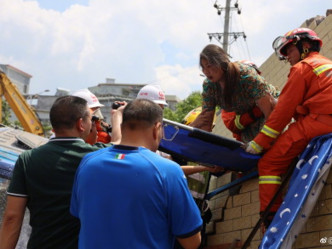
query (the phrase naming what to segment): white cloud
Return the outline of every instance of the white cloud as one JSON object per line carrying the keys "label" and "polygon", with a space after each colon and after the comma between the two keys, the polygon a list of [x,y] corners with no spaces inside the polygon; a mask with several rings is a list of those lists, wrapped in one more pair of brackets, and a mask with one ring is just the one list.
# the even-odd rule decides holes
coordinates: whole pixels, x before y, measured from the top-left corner
{"label": "white cloud", "polygon": [[194,67],[187,67],[185,68],[180,65],[168,66],[161,66],[156,68],[156,74],[157,80],[153,83],[159,84],[167,95],[176,95],[182,99],[186,98],[192,91],[200,91],[202,83],[204,78],[200,76],[201,73],[198,66]]}
{"label": "white cloud", "polygon": [[[215,1],[170,0],[166,1],[144,0],[127,1],[109,0],[91,0],[85,5],[74,4],[62,11],[41,8],[37,0],[0,0],[0,27],[2,34],[0,41],[0,63],[13,65],[33,75],[30,88],[32,92],[39,92],[41,88],[55,89],[60,86],[74,90],[95,85],[104,81],[106,77],[115,78],[117,83],[149,83],[155,81],[161,82],[167,94],[176,94],[183,99],[194,90],[201,90],[202,77],[199,76],[198,57],[200,52],[209,42],[207,32],[222,32],[223,26],[222,16],[218,16],[213,5]],[[261,0],[253,1],[238,1],[242,7],[242,15],[232,14],[232,31],[245,31],[247,35],[247,44],[240,38],[230,46],[234,60],[243,59],[250,59],[260,65],[272,52],[271,44],[274,38],[299,25],[306,19],[316,15],[323,15],[328,7],[328,1],[322,2],[318,0],[270,1]],[[246,53],[240,52],[249,48],[251,57]],[[219,0],[219,4],[223,5],[224,1]]]}

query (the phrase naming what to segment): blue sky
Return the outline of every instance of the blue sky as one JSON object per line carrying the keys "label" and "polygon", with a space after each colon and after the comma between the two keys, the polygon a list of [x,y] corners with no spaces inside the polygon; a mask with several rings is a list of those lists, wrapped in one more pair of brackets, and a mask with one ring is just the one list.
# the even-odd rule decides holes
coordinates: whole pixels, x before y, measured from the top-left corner
{"label": "blue sky", "polygon": [[40,7],[44,9],[52,9],[61,12],[65,11],[66,9],[75,4],[88,6],[89,2],[89,0],[41,0],[37,1]]}
{"label": "blue sky", "polygon": [[[206,33],[223,32],[223,15],[218,16],[214,6],[215,0],[169,0],[165,1],[149,0],[6,0],[0,0],[0,29],[2,35],[0,41],[0,64],[10,64],[32,75],[30,93],[37,93],[49,88],[54,94],[57,87],[73,91],[103,83],[109,78],[114,78],[117,83],[160,84],[167,94],[174,94],[183,99],[193,91],[200,91],[203,79],[198,64],[199,52],[210,42]],[[331,8],[330,1],[312,0],[280,0],[276,1],[256,0],[238,0],[242,11],[241,15],[231,12],[231,32],[245,32],[247,36],[246,42],[241,36],[230,47],[229,51],[233,60],[250,59],[260,66],[273,52],[271,45],[275,38],[301,25],[306,19],[319,15],[325,15],[327,9]],[[225,0],[218,0],[216,4],[225,5]],[[219,44],[214,38],[211,43]]]}

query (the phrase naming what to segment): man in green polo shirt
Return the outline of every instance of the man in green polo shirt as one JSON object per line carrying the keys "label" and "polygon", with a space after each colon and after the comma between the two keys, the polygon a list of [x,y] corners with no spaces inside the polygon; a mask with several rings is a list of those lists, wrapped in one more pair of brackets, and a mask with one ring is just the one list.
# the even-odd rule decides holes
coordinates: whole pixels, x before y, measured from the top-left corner
{"label": "man in green polo shirt", "polygon": [[84,155],[100,148],[97,146],[92,146],[84,142],[91,129],[91,114],[86,101],[80,97],[70,96],[65,96],[57,99],[50,110],[50,120],[56,136],[47,143],[37,148],[22,153],[17,160],[13,173],[12,179],[7,190],[7,204],[3,219],[3,223],[0,232],[0,248],[14,249],[18,240],[23,219],[26,207],[30,212],[30,223],[32,230],[28,243],[28,248],[41,248],[45,249],[52,248],[56,249],[77,248],[78,242],[78,236],[80,227],[79,220],[70,215],[69,210],[72,187],[74,176],[77,168]]}

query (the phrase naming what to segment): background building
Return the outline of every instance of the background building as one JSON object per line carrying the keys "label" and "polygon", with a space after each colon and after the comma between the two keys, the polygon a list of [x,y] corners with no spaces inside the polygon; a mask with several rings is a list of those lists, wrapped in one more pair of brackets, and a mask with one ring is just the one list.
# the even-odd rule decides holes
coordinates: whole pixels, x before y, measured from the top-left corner
{"label": "background building", "polygon": [[26,73],[21,70],[14,67],[10,65],[2,64],[0,64],[0,71],[3,71],[12,82],[13,83],[14,83],[23,95],[28,93],[29,91],[30,80],[32,77],[30,74]]}
{"label": "background building", "polygon": [[[100,103],[104,105],[101,110],[106,122],[110,122],[110,112],[112,105],[115,101],[124,101],[128,102],[136,98],[139,91],[145,84],[121,83],[115,83],[115,79],[111,79],[107,78],[105,83],[99,83],[98,85],[89,87],[88,88],[92,93],[96,95]],[[53,96],[47,95],[33,94],[31,100],[31,104],[35,109],[37,114],[42,122],[49,122],[49,111],[53,103],[57,97],[71,94],[72,92],[66,89],[57,88],[56,94]],[[174,111],[178,102],[181,101],[177,96],[173,95],[165,95],[167,103],[169,104],[169,108]]]}

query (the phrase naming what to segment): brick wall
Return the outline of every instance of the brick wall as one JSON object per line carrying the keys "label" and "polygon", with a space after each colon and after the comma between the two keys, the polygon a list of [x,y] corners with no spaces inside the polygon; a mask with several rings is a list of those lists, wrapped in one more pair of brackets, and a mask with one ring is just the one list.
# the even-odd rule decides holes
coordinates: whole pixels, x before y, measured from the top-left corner
{"label": "brick wall", "polygon": [[[242,243],[244,243],[252,229],[255,225],[259,218],[258,179],[253,179],[244,183],[237,194],[231,196],[230,191],[226,191],[215,196],[208,202],[213,214],[212,221],[207,226],[206,232],[208,236],[206,249],[218,249],[241,248]],[[328,178],[327,183],[322,192],[305,227],[293,246],[294,249],[307,248],[313,249],[318,248],[332,248],[332,245],[320,243],[320,239],[325,238],[332,238],[332,170]],[[328,10],[325,18],[320,16],[306,20],[301,27],[307,27],[316,31],[318,35],[323,41],[323,47],[320,53],[329,58],[332,58],[332,10]],[[268,82],[272,84],[281,90],[286,82],[290,67],[288,63],[281,62],[274,53],[260,67],[262,74]],[[211,177],[209,192],[232,181],[232,173],[228,173],[219,178]],[[221,136],[232,137],[231,133],[226,128],[220,118],[218,118],[213,132]],[[258,248],[262,237],[258,231],[251,244],[250,248]]]}
{"label": "brick wall", "polygon": [[[213,197],[210,201],[210,208],[213,209],[213,221],[208,224],[207,229],[208,237],[206,249],[228,249],[234,242],[236,248],[241,248],[242,243],[244,243],[259,218],[258,178],[245,182],[241,187],[238,194],[231,196],[228,191],[222,193]],[[309,219],[298,238],[293,246],[294,249],[299,249],[332,248],[332,244],[326,244],[319,242],[323,238],[332,238],[332,170]],[[230,173],[225,176],[211,179],[210,191],[225,184],[230,181]],[[259,230],[255,236],[249,248],[258,248],[262,237]]]}
{"label": "brick wall", "polygon": [[[253,179],[244,183],[239,190],[238,194],[232,195],[227,191],[213,197],[210,201],[210,206],[213,211],[213,222],[210,222],[207,227],[208,239],[208,246],[205,248],[214,249],[227,249],[235,242],[239,245],[244,242],[259,218],[258,183],[258,179]],[[260,233],[257,233],[252,243],[253,247],[251,248],[257,248],[261,239]],[[222,177],[224,182],[230,182],[230,178],[231,173],[230,173]],[[219,179],[211,179],[211,182],[220,182]],[[214,186],[219,184],[210,184],[210,192]]]}

